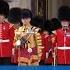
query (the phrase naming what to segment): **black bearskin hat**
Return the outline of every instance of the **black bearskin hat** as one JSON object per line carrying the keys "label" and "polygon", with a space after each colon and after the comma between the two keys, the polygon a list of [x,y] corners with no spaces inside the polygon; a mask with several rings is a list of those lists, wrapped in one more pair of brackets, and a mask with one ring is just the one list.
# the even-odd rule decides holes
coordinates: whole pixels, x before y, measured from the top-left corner
{"label": "black bearskin hat", "polygon": [[44,24],[44,30],[48,31],[50,29],[51,25],[51,24],[50,20],[46,20]]}
{"label": "black bearskin hat", "polygon": [[21,22],[21,9],[17,7],[13,8],[11,8],[9,12],[8,19],[8,21],[15,24]]}
{"label": "black bearskin hat", "polygon": [[50,20],[46,20],[44,24],[44,31],[48,31],[50,35],[51,31],[51,24]]}
{"label": "black bearskin hat", "polygon": [[8,16],[9,10],[9,4],[6,2],[1,0],[0,3],[0,14],[5,16],[6,18]]}
{"label": "black bearskin hat", "polygon": [[43,29],[44,23],[44,19],[43,21],[42,17],[38,16],[36,16],[32,18],[30,22],[31,25],[37,27],[38,27],[42,29]]}
{"label": "black bearskin hat", "polygon": [[52,31],[56,30],[60,28],[62,28],[60,20],[56,19],[58,18],[53,18],[49,21],[51,22]]}
{"label": "black bearskin hat", "polygon": [[22,19],[27,18],[32,18],[32,16],[33,16],[31,11],[28,9],[22,9],[21,16],[21,18],[24,18]]}
{"label": "black bearskin hat", "polygon": [[61,6],[58,11],[58,17],[61,21],[62,20],[70,21],[70,7],[66,6]]}

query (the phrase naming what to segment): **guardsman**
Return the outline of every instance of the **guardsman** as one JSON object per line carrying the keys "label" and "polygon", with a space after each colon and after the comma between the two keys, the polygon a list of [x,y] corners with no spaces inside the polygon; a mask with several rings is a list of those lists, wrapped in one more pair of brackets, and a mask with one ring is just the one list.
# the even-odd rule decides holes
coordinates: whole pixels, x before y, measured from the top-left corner
{"label": "guardsman", "polygon": [[[70,64],[70,59],[69,58],[70,58],[69,54],[70,54],[70,27],[69,27],[69,22],[70,22],[70,15],[69,15],[70,8],[68,6],[63,6],[59,8],[59,11],[58,11],[58,18],[59,18],[61,25],[61,27],[55,30],[56,41],[55,39],[54,46],[55,46],[55,49],[54,52],[57,52],[53,54],[56,55],[54,56],[55,58],[54,64]],[[55,56],[56,56],[56,57]]]}
{"label": "guardsman", "polygon": [[[45,61],[46,66],[47,64],[51,64],[52,65],[53,58],[52,57],[52,43],[51,36],[52,38],[51,33],[52,35],[51,28],[51,24],[50,20],[46,20],[46,22],[44,24],[44,32],[43,30],[44,38],[43,36],[44,40],[43,41],[45,49],[45,56],[46,54]],[[44,51],[44,50],[43,49],[43,51]]]}
{"label": "guardsman", "polygon": [[21,21],[21,9],[18,7],[13,7],[15,8],[11,8],[9,12],[8,19],[9,22],[14,25],[14,34],[15,32],[14,37],[14,43],[13,41],[14,47],[12,48],[12,52],[11,63],[14,64],[18,64],[18,51],[15,45],[16,40],[17,42],[18,36],[16,36],[18,32],[18,28],[22,25],[20,25]]}
{"label": "guardsman", "polygon": [[70,21],[70,14],[69,16],[70,12],[70,8],[67,6],[63,6],[59,8],[58,15],[59,20],[60,19],[62,27],[61,29],[56,30],[56,34],[57,44],[56,42],[57,46],[57,64],[70,64],[70,29],[69,25]]}
{"label": "guardsman", "polygon": [[0,3],[0,64],[10,64],[11,62],[12,49],[13,45],[14,35],[14,30],[13,25],[8,22],[6,18],[7,18],[9,10],[9,6],[7,2],[1,0]]}
{"label": "guardsman", "polygon": [[51,34],[52,46],[52,56],[54,60],[53,61],[54,66],[55,64],[57,59],[56,58],[57,55],[56,52],[55,48],[57,47],[56,44],[57,39],[56,38],[56,32],[57,30],[62,28],[60,21],[56,18],[53,18],[50,20],[51,24],[51,29],[52,33]]}

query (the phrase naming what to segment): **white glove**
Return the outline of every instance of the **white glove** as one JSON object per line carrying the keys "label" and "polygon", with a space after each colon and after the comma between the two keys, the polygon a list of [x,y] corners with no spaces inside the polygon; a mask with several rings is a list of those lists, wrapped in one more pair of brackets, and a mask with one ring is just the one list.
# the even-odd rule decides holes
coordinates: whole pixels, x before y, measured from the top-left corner
{"label": "white glove", "polygon": [[46,54],[46,58],[48,58],[49,53],[47,51]]}
{"label": "white glove", "polygon": [[21,41],[19,40],[18,41],[17,39],[16,46],[20,46],[21,45]]}

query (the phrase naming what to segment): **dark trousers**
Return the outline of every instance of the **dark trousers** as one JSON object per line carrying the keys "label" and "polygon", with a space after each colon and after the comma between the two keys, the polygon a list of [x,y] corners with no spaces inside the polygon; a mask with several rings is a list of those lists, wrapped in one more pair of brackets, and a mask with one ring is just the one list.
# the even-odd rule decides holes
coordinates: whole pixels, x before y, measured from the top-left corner
{"label": "dark trousers", "polygon": [[45,61],[43,60],[42,59],[39,63],[39,65],[45,65]]}
{"label": "dark trousers", "polygon": [[0,57],[0,65],[11,65],[11,58],[9,57]]}

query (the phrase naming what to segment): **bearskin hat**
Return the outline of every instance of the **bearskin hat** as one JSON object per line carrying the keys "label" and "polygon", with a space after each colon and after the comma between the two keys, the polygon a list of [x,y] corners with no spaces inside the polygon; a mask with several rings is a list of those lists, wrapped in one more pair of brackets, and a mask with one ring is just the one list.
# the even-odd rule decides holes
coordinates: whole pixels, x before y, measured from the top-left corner
{"label": "bearskin hat", "polygon": [[4,1],[0,0],[0,14],[5,16],[6,18],[8,16],[9,10],[9,4],[3,0]]}
{"label": "bearskin hat", "polygon": [[49,35],[51,32],[51,24],[50,20],[46,20],[44,24],[44,30],[42,31],[48,31]]}
{"label": "bearskin hat", "polygon": [[33,15],[32,14],[31,10],[27,9],[22,9],[21,15],[22,13],[21,18],[25,19],[23,18],[32,18]]}
{"label": "bearskin hat", "polygon": [[38,16],[36,16],[32,18],[30,22],[31,25],[35,27],[37,27],[43,29],[44,23],[44,19],[43,21],[42,17]]}
{"label": "bearskin hat", "polygon": [[47,30],[45,31],[49,30],[51,25],[50,20],[46,20],[44,24],[44,30]]}
{"label": "bearskin hat", "polygon": [[58,29],[62,27],[61,24],[60,20],[56,18],[53,18],[50,20],[51,24],[52,29],[51,27],[52,31],[53,31]]}
{"label": "bearskin hat", "polygon": [[13,8],[11,8],[9,12],[8,19],[8,21],[15,24],[21,22],[21,9],[17,7]]}
{"label": "bearskin hat", "polygon": [[65,20],[70,21],[70,7],[66,6],[61,6],[58,10],[58,18],[61,20]]}

